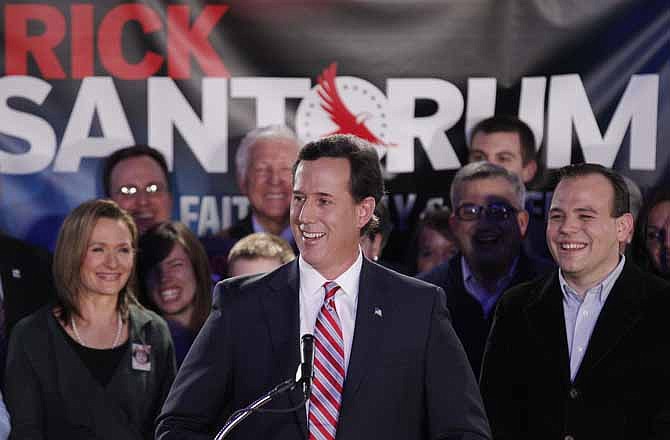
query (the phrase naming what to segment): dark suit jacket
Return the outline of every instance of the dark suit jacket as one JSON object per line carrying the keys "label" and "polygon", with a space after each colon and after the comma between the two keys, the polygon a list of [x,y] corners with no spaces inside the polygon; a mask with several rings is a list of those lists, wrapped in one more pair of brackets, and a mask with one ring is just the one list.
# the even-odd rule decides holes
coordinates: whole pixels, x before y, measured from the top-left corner
{"label": "dark suit jacket", "polygon": [[210,235],[199,238],[208,256],[210,267],[213,277],[217,281],[227,277],[228,271],[228,255],[234,244],[242,238],[253,233],[253,227],[251,213],[247,216],[227,229],[221,231],[215,235]]}
{"label": "dark suit jacket", "polygon": [[[489,316],[485,317],[480,303],[468,293],[464,286],[461,259],[462,254],[459,253],[448,261],[439,265],[431,271],[419,275],[418,278],[441,287],[445,291],[447,299],[447,306],[451,314],[453,327],[464,346],[475,375],[479,376],[486,341],[493,319],[493,311]],[[522,251],[518,260],[515,273],[510,281],[509,288],[528,281],[551,271],[554,267],[549,261],[529,257]]]}
{"label": "dark suit jacket", "polygon": [[9,337],[15,324],[22,318],[31,314],[50,301],[55,297],[51,269],[51,255],[46,251],[29,245],[19,240],[0,233],[0,275],[4,300],[6,332]]}
{"label": "dark suit jacket", "polygon": [[51,268],[51,255],[46,251],[4,234],[0,233],[0,277],[2,285],[3,299],[3,304],[5,315],[4,327],[5,337],[0,343],[0,388],[4,389],[4,375],[7,347],[8,342],[14,326],[22,319],[54,299],[54,290]]}
{"label": "dark suit jacket", "polygon": [[[253,226],[252,215],[250,214],[227,229],[221,231],[215,235],[202,237],[200,240],[204,247],[209,259],[210,267],[214,280],[217,281],[228,277],[228,255],[233,246],[241,239],[253,233],[254,233]],[[295,242],[291,240],[290,244],[295,254],[299,253]]]}
{"label": "dark suit jacket", "polygon": [[254,232],[253,227],[252,215],[250,214],[244,218],[239,221],[228,228],[219,232],[218,236],[222,238],[227,238],[231,239],[238,240]]}
{"label": "dark suit jacket", "polygon": [[[9,439],[48,439],[147,440],[153,438],[154,421],[166,396],[175,374],[175,360],[169,331],[164,320],[154,313],[131,305],[129,345],[107,386],[103,387],[94,378],[67,339],[66,335],[52,314],[49,305],[19,323],[10,342],[6,374],[7,382],[5,398],[11,417],[12,431]],[[151,346],[151,371],[139,371],[131,367],[131,343]]]}
{"label": "dark suit jacket", "polygon": [[562,298],[557,271],[546,277],[520,286],[505,293],[499,303],[484,359],[481,381],[482,392],[496,439],[532,439],[555,440],[570,435],[577,439],[637,440],[670,438],[670,339],[668,335],[668,312],[670,308],[670,285],[657,278],[642,272],[627,261],[623,271],[613,287],[600,314],[581,365],[572,384],[571,379]]}
{"label": "dark suit jacket", "polygon": [[[351,355],[344,387],[337,436],[337,440],[384,439],[488,439],[490,434],[476,384],[461,345],[450,324],[443,292],[436,287],[395,273],[365,259],[361,272],[356,321]],[[299,273],[297,260],[264,276],[244,277],[224,281],[216,287],[222,304],[213,310],[182,366],[158,421],[157,439],[211,439],[232,411],[245,406],[280,382],[295,375],[299,360]],[[231,438],[299,440],[308,439],[305,408],[289,414],[254,414],[240,424]],[[290,408],[301,401],[300,391],[296,390],[292,394],[279,398],[274,408]]]}

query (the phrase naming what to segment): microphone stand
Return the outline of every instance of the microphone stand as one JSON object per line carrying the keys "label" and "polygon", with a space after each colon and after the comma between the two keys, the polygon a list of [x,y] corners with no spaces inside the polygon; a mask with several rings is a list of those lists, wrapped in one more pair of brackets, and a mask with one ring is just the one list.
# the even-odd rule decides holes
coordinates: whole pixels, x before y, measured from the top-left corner
{"label": "microphone stand", "polygon": [[[240,423],[255,411],[275,399],[276,397],[285,392],[293,389],[298,385],[304,382],[303,377],[296,381],[295,379],[290,378],[281,383],[271,390],[253,402],[245,408],[239,410],[232,414],[215,437],[215,440],[222,440]],[[307,399],[306,395],[300,406],[304,405]],[[296,410],[294,408],[289,411]]]}

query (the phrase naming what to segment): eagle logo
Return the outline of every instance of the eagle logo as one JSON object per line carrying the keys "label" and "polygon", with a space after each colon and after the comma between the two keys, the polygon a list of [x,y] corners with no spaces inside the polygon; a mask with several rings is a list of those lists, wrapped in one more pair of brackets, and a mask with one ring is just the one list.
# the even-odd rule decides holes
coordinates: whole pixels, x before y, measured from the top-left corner
{"label": "eagle logo", "polygon": [[373,144],[377,150],[380,157],[385,155],[387,147],[391,147],[397,145],[390,141],[391,130],[387,118],[387,100],[384,94],[371,83],[360,78],[348,76],[337,76],[337,63],[332,63],[317,76],[317,83],[299,104],[296,115],[296,130],[302,140],[308,142],[333,134],[351,134],[359,137]]}
{"label": "eagle logo", "polygon": [[333,63],[326,68],[318,78],[318,86],[317,92],[321,100],[321,108],[329,115],[332,122],[337,125],[337,129],[327,135],[338,134],[352,134],[372,143],[387,146],[389,146],[372,133],[364,123],[373,116],[368,112],[362,112],[356,115],[349,110],[340,97],[335,80],[336,76],[337,64]]}

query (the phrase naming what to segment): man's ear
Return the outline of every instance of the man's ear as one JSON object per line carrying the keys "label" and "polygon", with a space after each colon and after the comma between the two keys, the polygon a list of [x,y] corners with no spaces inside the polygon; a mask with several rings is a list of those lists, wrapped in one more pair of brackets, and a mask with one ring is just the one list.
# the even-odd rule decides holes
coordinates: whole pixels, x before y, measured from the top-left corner
{"label": "man's ear", "polygon": [[629,239],[633,231],[634,225],[634,221],[633,217],[631,213],[625,213],[616,219],[617,233],[617,238],[620,243],[626,243]]}
{"label": "man's ear", "polygon": [[239,188],[242,195],[247,195],[247,181],[246,177],[240,176],[238,176],[236,180]]}
{"label": "man's ear", "polygon": [[373,216],[376,204],[374,197],[366,197],[357,204],[357,226],[362,229],[370,220]]}
{"label": "man's ear", "polygon": [[521,173],[521,178],[524,184],[531,182],[534,178],[537,172],[538,166],[536,160],[530,160],[527,164],[523,166]]}
{"label": "man's ear", "polygon": [[522,240],[526,235],[527,229],[529,221],[529,215],[527,211],[525,210],[520,210],[517,214],[517,222],[519,227],[520,233]]}

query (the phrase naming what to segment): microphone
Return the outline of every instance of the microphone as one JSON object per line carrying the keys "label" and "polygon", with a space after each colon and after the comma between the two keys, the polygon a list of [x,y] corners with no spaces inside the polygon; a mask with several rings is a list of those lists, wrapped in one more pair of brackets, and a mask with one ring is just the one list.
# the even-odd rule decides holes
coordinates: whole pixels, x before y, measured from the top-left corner
{"label": "microphone", "polygon": [[311,334],[304,334],[301,339],[301,364],[300,368],[301,372],[301,381],[303,385],[303,389],[306,400],[310,398],[311,392],[311,386],[313,375],[314,349],[314,336]]}
{"label": "microphone", "polygon": [[[222,440],[241,422],[254,412],[261,412],[286,414],[297,410],[305,405],[311,394],[311,387],[313,375],[314,349],[314,336],[311,334],[304,334],[301,339],[301,362],[294,378],[287,379],[268,392],[245,407],[233,412],[216,436],[214,440]],[[300,404],[292,408],[284,409],[260,409],[266,404],[285,392],[293,390],[302,382],[304,397]]]}

